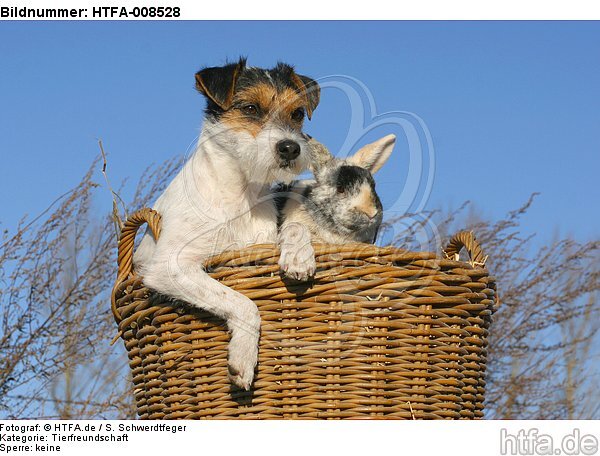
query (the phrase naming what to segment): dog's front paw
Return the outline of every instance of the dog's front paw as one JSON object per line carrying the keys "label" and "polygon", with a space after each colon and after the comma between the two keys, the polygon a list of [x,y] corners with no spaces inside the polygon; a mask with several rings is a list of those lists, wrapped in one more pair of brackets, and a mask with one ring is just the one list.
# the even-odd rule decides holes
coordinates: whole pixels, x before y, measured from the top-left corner
{"label": "dog's front paw", "polygon": [[316,264],[314,250],[311,244],[309,243],[302,245],[296,249],[287,248],[282,250],[278,264],[284,277],[299,281],[307,281],[314,277],[316,270]]}
{"label": "dog's front paw", "polygon": [[245,363],[243,362],[240,364],[230,361],[228,365],[228,377],[231,383],[235,385],[239,388],[244,390],[249,391],[251,387],[253,379],[254,373],[254,367],[250,367]]}
{"label": "dog's front paw", "polygon": [[306,226],[299,223],[293,222],[284,225],[281,229],[279,237],[280,253],[280,257],[278,263],[283,276],[287,278],[299,281],[306,281],[310,279],[315,275],[316,269],[315,253],[311,241],[311,235]]}
{"label": "dog's front paw", "polygon": [[257,363],[258,351],[258,347],[257,340],[253,337],[242,337],[239,339],[232,338],[229,348],[228,371],[229,380],[238,387],[247,391],[250,390],[253,381],[255,368]]}

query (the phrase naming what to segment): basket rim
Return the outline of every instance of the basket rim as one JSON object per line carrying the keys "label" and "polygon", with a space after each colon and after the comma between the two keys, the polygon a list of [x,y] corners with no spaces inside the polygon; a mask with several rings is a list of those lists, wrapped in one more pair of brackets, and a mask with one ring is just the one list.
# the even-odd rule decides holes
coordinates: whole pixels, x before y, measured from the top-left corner
{"label": "basket rim", "polygon": [[[414,251],[397,247],[391,245],[385,246],[379,246],[372,244],[358,242],[342,244],[333,244],[316,242],[312,244],[316,256],[332,255],[331,261],[335,260],[337,255],[347,254],[353,258],[363,258],[393,255],[404,255],[424,260],[432,260],[443,259],[434,252],[426,251]],[[279,256],[280,249],[275,243],[263,243],[261,244],[254,244],[243,248],[226,251],[208,258],[204,262],[205,267],[210,267],[216,264],[221,264],[237,259],[239,264],[245,264],[254,262],[268,256]]]}

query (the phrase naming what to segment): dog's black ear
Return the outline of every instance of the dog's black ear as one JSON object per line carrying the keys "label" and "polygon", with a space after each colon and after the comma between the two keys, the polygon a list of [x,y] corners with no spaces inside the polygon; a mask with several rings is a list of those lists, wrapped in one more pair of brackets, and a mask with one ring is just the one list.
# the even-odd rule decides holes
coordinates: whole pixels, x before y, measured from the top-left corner
{"label": "dog's black ear", "polygon": [[314,111],[318,105],[320,100],[320,87],[318,83],[313,79],[309,77],[301,75],[294,74],[293,74],[296,84],[300,90],[305,94],[307,102],[307,116],[310,120]]}
{"label": "dog's black ear", "polygon": [[241,58],[238,63],[234,63],[219,67],[213,67],[205,68],[196,73],[195,77],[196,83],[196,89],[201,93],[206,96],[208,100],[216,105],[223,110],[228,109],[231,105],[234,93],[236,81],[240,73],[246,65],[246,59]]}

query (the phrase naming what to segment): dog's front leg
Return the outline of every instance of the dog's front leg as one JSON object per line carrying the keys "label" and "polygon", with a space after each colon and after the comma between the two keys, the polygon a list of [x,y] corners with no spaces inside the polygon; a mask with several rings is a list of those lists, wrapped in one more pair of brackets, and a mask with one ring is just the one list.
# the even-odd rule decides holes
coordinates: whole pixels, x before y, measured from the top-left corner
{"label": "dog's front leg", "polygon": [[253,380],[254,370],[257,363],[259,334],[260,330],[260,317],[255,303],[243,295],[221,284],[209,276],[196,262],[166,261],[159,260],[146,267],[144,273],[144,285],[164,295],[183,301],[220,317],[225,320],[231,335],[229,347],[228,366],[230,380],[239,387],[249,391]]}
{"label": "dog's front leg", "polygon": [[314,276],[316,269],[315,255],[313,247],[311,243],[311,236],[310,232],[306,226],[297,222],[284,222],[281,227],[278,237],[278,242],[280,249],[280,258],[278,263],[283,274],[287,277],[295,280],[306,281]]}

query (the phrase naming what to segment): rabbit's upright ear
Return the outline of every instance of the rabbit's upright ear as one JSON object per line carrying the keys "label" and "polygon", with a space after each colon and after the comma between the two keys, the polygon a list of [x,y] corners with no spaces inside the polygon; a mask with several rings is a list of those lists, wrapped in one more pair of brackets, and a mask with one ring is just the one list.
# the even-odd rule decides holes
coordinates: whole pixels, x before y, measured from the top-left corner
{"label": "rabbit's upright ear", "polygon": [[391,134],[363,147],[347,160],[352,164],[366,169],[374,174],[383,166],[390,156],[395,144],[396,136]]}
{"label": "rabbit's upright ear", "polygon": [[308,142],[310,149],[310,162],[309,167],[312,172],[316,173],[332,160],[333,160],[333,157],[327,148],[322,144],[311,137]]}

